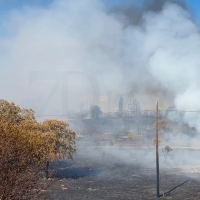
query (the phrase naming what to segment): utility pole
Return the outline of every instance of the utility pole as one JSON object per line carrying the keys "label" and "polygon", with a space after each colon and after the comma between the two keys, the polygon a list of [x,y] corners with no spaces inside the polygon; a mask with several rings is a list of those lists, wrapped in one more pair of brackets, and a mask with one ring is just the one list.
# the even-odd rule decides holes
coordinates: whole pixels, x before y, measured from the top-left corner
{"label": "utility pole", "polygon": [[156,102],[156,168],[157,182],[157,198],[161,197],[160,196],[159,189],[159,156],[158,147],[159,143],[158,136],[158,102]]}

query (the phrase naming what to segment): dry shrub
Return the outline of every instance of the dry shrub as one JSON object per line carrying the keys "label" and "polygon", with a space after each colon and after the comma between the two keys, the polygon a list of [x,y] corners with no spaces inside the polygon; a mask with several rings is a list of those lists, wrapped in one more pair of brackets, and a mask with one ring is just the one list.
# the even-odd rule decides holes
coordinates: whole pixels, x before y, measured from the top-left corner
{"label": "dry shrub", "polygon": [[[159,133],[163,134],[169,132],[174,132],[174,131],[178,132],[187,133],[191,131],[191,128],[186,124],[176,122],[169,120],[158,120],[158,127]],[[154,128],[156,128],[156,123],[154,123]]]}
{"label": "dry shrub", "polygon": [[75,132],[68,128],[69,125],[65,122],[56,120],[46,120],[41,123],[37,122],[34,116],[34,111],[30,109],[22,109],[13,103],[10,103],[4,100],[0,100],[0,177],[0,200],[13,199],[32,199],[41,193],[39,192],[46,190],[53,182],[49,179],[45,179],[46,162],[47,163],[56,159],[71,158],[76,149],[74,140],[76,136]]}
{"label": "dry shrub", "polygon": [[173,149],[169,146],[165,146],[164,149],[167,153],[171,152],[172,150]]}
{"label": "dry shrub", "polygon": [[115,146],[116,144],[116,143],[115,139],[111,139],[110,142],[111,146]]}
{"label": "dry shrub", "polygon": [[111,140],[109,136],[104,136],[100,139],[103,139],[101,140],[105,142],[106,141],[110,141]]}
{"label": "dry shrub", "polygon": [[166,162],[166,160],[168,155],[173,149],[171,147],[167,145],[168,146],[166,146],[162,149],[163,155],[164,157]]}
{"label": "dry shrub", "polygon": [[130,133],[129,132],[127,136],[123,136],[123,138],[127,139],[128,142],[134,141],[138,141],[139,139],[140,138],[136,135],[133,135]]}
{"label": "dry shrub", "polygon": [[[156,138],[153,138],[152,141],[153,144],[156,145],[156,140],[157,142]],[[158,143],[162,142],[159,138],[158,140]]]}
{"label": "dry shrub", "polygon": [[[163,196],[165,196],[166,190],[165,189],[166,187],[164,183],[165,179],[165,173],[166,171],[165,170],[161,170],[160,178],[162,187],[163,189]],[[167,145],[168,146],[165,146],[162,150],[163,155],[165,159],[165,164],[167,164],[167,158],[168,154],[172,151],[172,148],[171,147]]]}
{"label": "dry shrub", "polygon": [[133,140],[133,135],[129,133],[127,136],[127,140]]}
{"label": "dry shrub", "polygon": [[[24,134],[18,127],[14,127],[7,125],[7,126],[0,122],[0,138],[1,136],[0,145],[0,199],[4,200],[5,199],[29,199],[35,195],[37,190],[44,187],[39,186],[40,184],[40,180],[44,175],[44,162],[40,162],[38,158],[37,144],[31,143],[29,139],[30,134],[27,132]],[[36,189],[34,193],[33,189]]]}
{"label": "dry shrub", "polygon": [[[160,133],[163,133],[168,132],[173,130],[173,126],[172,123],[168,122],[170,121],[164,120],[158,120],[158,131],[159,129]],[[154,123],[154,127],[156,128],[156,123]]]}

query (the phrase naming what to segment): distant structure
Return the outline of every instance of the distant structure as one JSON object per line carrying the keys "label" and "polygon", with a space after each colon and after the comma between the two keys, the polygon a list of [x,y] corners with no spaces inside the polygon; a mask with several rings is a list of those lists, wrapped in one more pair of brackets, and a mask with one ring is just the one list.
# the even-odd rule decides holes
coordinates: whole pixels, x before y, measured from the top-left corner
{"label": "distant structure", "polygon": [[88,102],[88,112],[90,109],[90,105],[91,107],[89,100]]}
{"label": "distant structure", "polygon": [[178,112],[176,112],[176,107],[174,106],[169,106],[165,112],[165,117],[167,117],[174,116],[178,114]]}
{"label": "distant structure", "polygon": [[136,115],[139,114],[140,114],[140,104],[138,100],[136,98],[135,100],[131,100],[128,104],[128,110],[130,110],[132,114]]}
{"label": "distant structure", "polygon": [[90,108],[90,113],[92,118],[97,119],[99,118],[102,113],[103,113],[98,105],[92,105]]}
{"label": "distant structure", "polygon": [[84,103],[82,101],[80,104],[80,113],[82,113],[84,108]]}
{"label": "distant structure", "polygon": [[121,97],[119,101],[119,111],[121,112],[123,109],[123,98]]}

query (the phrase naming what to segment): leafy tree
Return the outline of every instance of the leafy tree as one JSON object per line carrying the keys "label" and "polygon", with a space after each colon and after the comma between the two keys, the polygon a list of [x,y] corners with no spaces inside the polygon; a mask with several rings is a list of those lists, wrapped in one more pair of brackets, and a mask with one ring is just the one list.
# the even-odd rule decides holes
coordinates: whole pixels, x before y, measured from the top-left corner
{"label": "leafy tree", "polygon": [[36,131],[33,136],[32,131],[28,131],[19,126],[11,126],[7,124],[0,122],[0,138],[1,136],[0,145],[0,199],[29,199],[34,195],[36,195],[38,190],[33,191],[33,189],[44,189],[44,187],[40,184],[44,169],[44,162],[45,160],[41,153],[45,151],[45,145],[43,136]]}
{"label": "leafy tree", "polygon": [[75,141],[76,133],[69,128],[69,124],[65,122],[57,120],[46,120],[43,122],[38,123],[34,116],[34,111],[31,109],[22,109],[13,103],[10,103],[4,100],[0,100],[0,138],[1,136],[0,145],[0,199],[30,199],[48,184],[41,184],[41,179],[45,174],[45,164],[56,159],[72,158],[72,154],[76,151]]}
{"label": "leafy tree", "polygon": [[92,105],[90,108],[90,113],[92,118],[99,118],[100,116],[103,112],[101,111],[100,107],[96,105]]}

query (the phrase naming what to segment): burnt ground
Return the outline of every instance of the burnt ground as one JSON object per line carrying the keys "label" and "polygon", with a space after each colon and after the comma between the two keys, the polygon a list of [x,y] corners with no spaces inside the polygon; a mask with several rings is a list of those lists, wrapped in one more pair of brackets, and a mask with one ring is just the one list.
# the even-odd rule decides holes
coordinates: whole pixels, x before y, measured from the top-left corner
{"label": "burnt ground", "polygon": [[[152,150],[154,156],[154,149],[145,149],[144,154],[136,153],[137,148],[144,146],[148,147],[152,145],[152,139],[154,136],[153,126],[154,120],[146,121],[141,123],[130,121],[121,122],[121,120],[114,123],[113,121],[89,121],[84,122],[84,129],[82,132],[82,126],[77,125],[73,127],[82,137],[76,139],[78,150],[73,160],[65,162],[60,162],[51,166],[52,168],[57,170],[57,174],[55,178],[55,184],[50,187],[40,198],[41,200],[48,199],[57,200],[61,199],[74,200],[83,200],[87,199],[92,200],[108,200],[117,199],[126,200],[130,199],[139,200],[151,200],[156,199],[156,176],[155,161],[151,156],[149,160],[144,160],[150,157],[144,156]],[[176,166],[164,169],[162,164],[160,168],[160,194],[165,193],[165,197],[161,196],[160,199],[183,200],[195,200],[200,199],[200,168],[192,166],[193,168],[187,168],[181,165],[181,169]],[[125,138],[130,132],[133,137],[132,139]],[[108,150],[104,146],[109,146]],[[123,148],[127,149],[124,153]],[[104,150],[99,150],[99,148]]]}
{"label": "burnt ground", "polygon": [[[101,200],[105,199],[107,200],[118,199],[125,200],[129,199],[142,200],[151,200],[156,199],[156,178],[155,169],[151,168],[142,168],[138,166],[129,164],[119,164],[110,160],[110,162],[102,160],[102,163],[95,162],[75,156],[74,160],[67,162],[59,163],[53,167],[58,169],[57,176],[57,180],[55,183],[41,199],[62,199],[79,200],[90,199]],[[189,171],[187,175],[183,170],[174,168],[172,169],[161,170],[160,191],[161,195],[165,190],[165,197],[161,197],[160,199],[187,200],[185,199],[195,200],[200,199],[200,184],[199,173],[192,173]]]}

